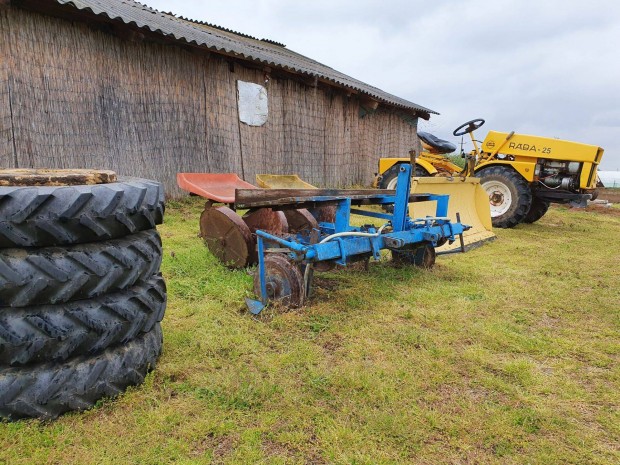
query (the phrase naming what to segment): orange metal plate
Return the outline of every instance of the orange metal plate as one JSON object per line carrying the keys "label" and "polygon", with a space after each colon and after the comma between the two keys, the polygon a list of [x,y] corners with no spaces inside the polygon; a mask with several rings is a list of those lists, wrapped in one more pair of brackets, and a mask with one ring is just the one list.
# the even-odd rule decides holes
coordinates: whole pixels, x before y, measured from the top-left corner
{"label": "orange metal plate", "polygon": [[177,173],[177,183],[181,189],[205,198],[218,202],[230,204],[235,202],[235,189],[256,189],[257,187],[240,179],[235,173]]}

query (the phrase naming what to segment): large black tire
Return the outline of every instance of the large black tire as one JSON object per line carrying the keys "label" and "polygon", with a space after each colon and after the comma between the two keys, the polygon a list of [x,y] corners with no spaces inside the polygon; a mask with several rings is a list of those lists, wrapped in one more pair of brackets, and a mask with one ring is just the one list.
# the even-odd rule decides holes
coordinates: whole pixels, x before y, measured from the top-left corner
{"label": "large black tire", "polygon": [[480,178],[481,186],[488,192],[491,209],[492,226],[500,228],[511,228],[522,222],[530,209],[532,202],[532,195],[530,187],[527,181],[520,175],[510,167],[500,166],[494,166],[480,170],[476,173],[476,177]]}
{"label": "large black tire", "polygon": [[0,308],[0,364],[16,366],[51,361],[57,362],[79,355],[91,355],[102,351],[112,345],[123,344],[136,337],[141,333],[150,331],[164,316],[167,298],[165,282],[161,276],[153,276],[146,282],[142,282],[126,290],[90,299],[55,305],[49,305],[20,308]]}
{"label": "large black tire", "polygon": [[[395,189],[396,184],[396,180],[400,171],[400,167],[401,163],[397,163],[384,172],[380,181],[379,186],[380,189]],[[416,164],[414,170],[414,177],[420,177],[431,176],[425,169],[420,166]]]}
{"label": "large black tire", "polygon": [[69,186],[19,187],[0,187],[0,247],[34,247],[60,245],[67,245],[111,239],[153,228],[163,220],[164,206],[164,190],[159,182],[130,178],[122,181],[106,184]]}
{"label": "large black tire", "polygon": [[142,383],[147,373],[154,368],[162,347],[162,329],[158,323],[153,330],[133,340],[126,345],[108,349],[98,356],[81,356],[73,358],[61,364],[49,363],[23,368],[9,368],[0,370],[0,418],[11,420],[27,417],[54,418],[65,412],[72,410],[83,410],[92,407],[100,398],[117,396],[128,386]]}
{"label": "large black tire", "polygon": [[525,223],[533,223],[537,221],[544,216],[547,212],[550,206],[550,202],[534,197],[529,211],[523,221]]}
{"label": "large black tire", "polygon": [[140,279],[144,280],[159,271],[162,255],[161,240],[156,230],[148,230],[119,239],[64,247],[26,248],[14,248],[0,249],[0,306],[20,307],[29,305],[52,304],[90,298],[109,292],[120,290],[132,285]]}

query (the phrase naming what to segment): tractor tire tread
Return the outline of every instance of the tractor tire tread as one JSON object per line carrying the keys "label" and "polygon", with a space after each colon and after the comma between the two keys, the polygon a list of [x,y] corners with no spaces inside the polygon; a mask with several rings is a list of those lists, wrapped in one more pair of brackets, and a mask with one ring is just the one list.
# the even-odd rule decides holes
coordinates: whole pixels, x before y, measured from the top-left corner
{"label": "tractor tire tread", "polygon": [[165,282],[161,276],[155,275],[145,282],[141,282],[126,290],[89,299],[54,305],[48,305],[19,308],[3,308],[0,314],[0,365],[21,366],[32,363],[57,362],[79,355],[93,355],[117,344],[124,344],[143,333],[150,331],[164,316],[167,299]]}
{"label": "tractor tire tread", "polygon": [[136,178],[122,178],[117,182],[106,184],[67,186],[36,186],[30,187],[4,186],[0,187],[0,248],[13,247],[36,247],[60,245],[68,245],[112,239],[152,228],[163,222],[164,206],[164,193],[162,183]]}
{"label": "tractor tire tread", "polygon": [[61,303],[73,300],[86,299],[127,288],[138,281],[147,279],[159,270],[162,257],[162,249],[161,238],[156,230],[147,230],[118,239],[63,247],[52,247],[21,249],[12,248],[0,250],[0,305],[15,307]]}
{"label": "tractor tire tread", "polygon": [[530,209],[527,214],[523,220],[523,223],[527,223],[530,224],[535,222],[542,218],[547,212],[550,206],[550,202],[534,197]]}
{"label": "tractor tire tread", "polygon": [[6,368],[0,370],[0,418],[11,420],[28,417],[52,419],[67,411],[89,409],[102,397],[115,397],[131,385],[142,384],[147,373],[153,369],[161,352],[162,344],[162,333],[160,325],[156,324],[153,330],[133,340],[127,344],[110,348],[97,356],[78,356],[60,364],[52,362],[24,368]]}

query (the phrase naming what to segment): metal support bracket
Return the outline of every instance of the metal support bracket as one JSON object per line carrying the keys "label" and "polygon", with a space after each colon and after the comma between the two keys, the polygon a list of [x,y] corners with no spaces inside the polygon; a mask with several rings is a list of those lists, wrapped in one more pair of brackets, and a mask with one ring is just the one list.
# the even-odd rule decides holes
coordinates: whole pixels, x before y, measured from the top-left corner
{"label": "metal support bracket", "polygon": [[266,282],[264,258],[264,241],[260,234],[257,238],[258,264],[258,268],[260,284],[260,300],[258,300],[247,298],[245,299],[247,307],[252,314],[257,315],[267,306],[268,300],[266,286]]}

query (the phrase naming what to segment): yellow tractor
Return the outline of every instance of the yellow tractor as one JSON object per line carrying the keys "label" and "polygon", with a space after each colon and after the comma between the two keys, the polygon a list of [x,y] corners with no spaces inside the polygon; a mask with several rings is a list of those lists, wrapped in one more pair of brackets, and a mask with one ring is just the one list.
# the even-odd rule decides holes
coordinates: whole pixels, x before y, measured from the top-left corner
{"label": "yellow tractor", "polygon": [[[417,133],[425,150],[416,158],[415,172],[417,176],[443,176],[477,177],[489,200],[492,223],[494,227],[511,228],[522,222],[533,223],[542,217],[548,210],[550,203],[569,203],[574,206],[586,206],[588,200],[594,196],[597,183],[597,168],[601,161],[604,150],[597,146],[549,138],[519,134],[490,131],[482,143],[474,138],[474,131],[484,124],[484,119],[474,119],[463,124],[453,131],[454,136],[470,135],[474,149],[468,154],[461,153],[466,159],[465,167],[461,168],[444,156],[457,150],[453,144],[422,132]],[[378,187],[386,189],[394,188],[399,164],[408,162],[410,158],[382,158],[379,162],[379,175],[375,182]]]}

